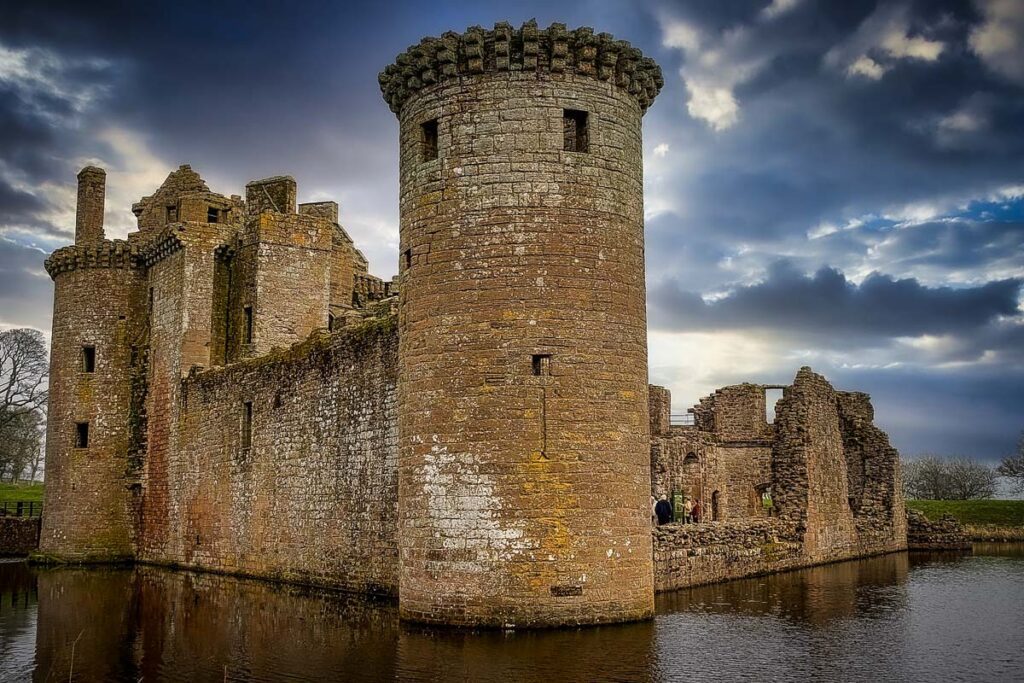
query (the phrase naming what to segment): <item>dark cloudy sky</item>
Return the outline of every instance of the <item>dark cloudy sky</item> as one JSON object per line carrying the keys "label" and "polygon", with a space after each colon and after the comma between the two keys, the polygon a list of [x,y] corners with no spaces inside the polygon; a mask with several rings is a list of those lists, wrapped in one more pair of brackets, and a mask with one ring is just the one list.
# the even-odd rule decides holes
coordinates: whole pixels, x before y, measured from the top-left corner
{"label": "dark cloudy sky", "polygon": [[0,32],[0,326],[50,327],[51,286],[41,266],[45,254],[73,239],[75,172],[89,162],[108,168],[107,236],[122,237],[134,226],[130,206],[181,163],[191,163],[217,192],[240,193],[246,180],[288,172],[298,178],[301,200],[337,199],[346,225],[378,274],[390,278],[397,266],[397,124],[378,94],[376,72],[421,36],[500,20],[591,25],[634,43],[662,64],[667,84],[645,120],[651,380],[671,387],[678,411],[718,386],[743,380],[785,383],[807,363],[843,387],[872,393],[879,421],[905,455],[929,451],[994,459],[1011,449],[1024,422],[1024,0],[825,2],[802,0],[711,1],[389,2],[174,3],[161,10],[148,3],[5,3]]}

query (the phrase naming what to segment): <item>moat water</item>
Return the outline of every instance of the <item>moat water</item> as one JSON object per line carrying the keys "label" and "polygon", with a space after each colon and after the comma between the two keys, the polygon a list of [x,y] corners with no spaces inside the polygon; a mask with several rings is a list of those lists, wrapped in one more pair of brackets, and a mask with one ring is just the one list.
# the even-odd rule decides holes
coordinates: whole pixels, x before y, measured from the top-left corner
{"label": "moat water", "polygon": [[683,681],[698,680],[957,681],[1024,681],[1024,544],[980,544],[972,556],[904,553],[659,595],[655,620],[642,624],[543,632],[467,632],[400,625],[394,605],[339,594],[226,577],[157,569],[42,569],[19,562],[0,562],[0,680],[73,681],[380,681]]}

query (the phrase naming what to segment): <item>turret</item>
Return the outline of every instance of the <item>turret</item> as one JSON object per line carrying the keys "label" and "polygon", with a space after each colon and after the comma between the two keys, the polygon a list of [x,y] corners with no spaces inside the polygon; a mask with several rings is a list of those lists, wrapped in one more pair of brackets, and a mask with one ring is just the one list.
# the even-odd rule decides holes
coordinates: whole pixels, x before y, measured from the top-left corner
{"label": "turret", "polygon": [[106,174],[103,169],[92,166],[87,166],[78,173],[77,203],[75,243],[82,245],[100,243],[104,238],[104,223],[105,187]]}
{"label": "turret", "polygon": [[510,627],[614,622],[649,618],[653,611],[650,515],[650,459],[645,306],[641,118],[662,84],[659,68],[630,45],[586,28],[568,31],[558,23],[542,31],[531,21],[517,31],[505,23],[425,39],[402,55],[380,75],[381,89],[400,123],[399,499],[400,613],[417,621]]}
{"label": "turret", "polygon": [[78,208],[75,244],[55,251],[45,263],[55,285],[51,344],[50,379],[46,448],[46,489],[40,551],[43,557],[65,561],[102,561],[131,559],[134,555],[134,511],[139,488],[132,485],[130,455],[133,428],[132,379],[140,354],[135,336],[144,323],[143,280],[128,242],[103,238],[104,171],[88,166],[78,176]]}

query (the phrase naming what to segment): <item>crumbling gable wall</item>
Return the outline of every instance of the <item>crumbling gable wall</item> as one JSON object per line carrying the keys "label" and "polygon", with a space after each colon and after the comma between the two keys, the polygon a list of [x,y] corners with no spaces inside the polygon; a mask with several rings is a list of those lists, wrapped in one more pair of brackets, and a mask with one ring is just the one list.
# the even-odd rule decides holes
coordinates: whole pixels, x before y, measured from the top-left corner
{"label": "crumbling gable wall", "polygon": [[132,206],[132,210],[138,220],[138,227],[141,233],[146,233],[159,230],[169,224],[182,220],[178,215],[179,201],[183,195],[191,193],[209,193],[209,188],[203,179],[188,165],[181,165],[177,170],[172,172],[154,194],[145,197]]}
{"label": "crumbling gable wall", "polygon": [[823,377],[805,367],[800,369],[792,386],[787,388],[776,407],[776,427],[778,434],[773,455],[774,497],[780,517],[803,523],[806,551],[812,556],[824,559],[833,554],[845,554],[857,541],[852,512],[848,504],[849,493],[847,469],[839,423],[835,390]]}
{"label": "crumbling gable wall", "polygon": [[892,447],[886,434],[874,424],[874,411],[868,395],[860,392],[837,392],[837,403],[848,473],[850,505],[854,514],[861,545],[888,549],[900,547],[907,531],[907,522],[901,483],[899,452]]}

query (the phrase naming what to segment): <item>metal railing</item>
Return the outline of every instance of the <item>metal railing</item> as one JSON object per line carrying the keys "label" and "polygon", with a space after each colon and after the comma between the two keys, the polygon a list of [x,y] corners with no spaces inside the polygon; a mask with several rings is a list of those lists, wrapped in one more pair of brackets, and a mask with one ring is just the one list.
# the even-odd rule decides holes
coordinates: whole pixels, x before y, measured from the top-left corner
{"label": "metal railing", "polygon": [[43,506],[42,502],[30,501],[9,501],[0,503],[0,515],[23,517],[37,517],[41,516]]}
{"label": "metal railing", "polygon": [[692,413],[684,413],[680,414],[670,414],[670,425],[675,426],[693,426],[695,423],[695,415]]}

